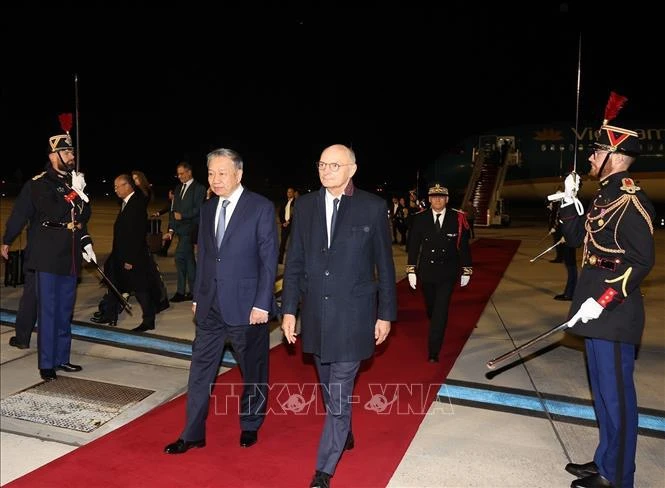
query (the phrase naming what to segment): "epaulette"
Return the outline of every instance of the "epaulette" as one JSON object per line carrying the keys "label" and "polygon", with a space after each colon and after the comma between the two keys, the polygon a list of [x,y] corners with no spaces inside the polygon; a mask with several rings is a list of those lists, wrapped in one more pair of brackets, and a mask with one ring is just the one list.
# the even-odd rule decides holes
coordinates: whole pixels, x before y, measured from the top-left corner
{"label": "epaulette", "polygon": [[641,190],[641,188],[635,184],[632,178],[624,178],[620,181],[622,181],[622,185],[619,189],[623,191],[630,194],[635,194],[636,192]]}
{"label": "epaulette", "polygon": [[32,178],[32,180],[36,180],[40,178],[46,174],[47,172],[45,171],[41,173],[36,175]]}

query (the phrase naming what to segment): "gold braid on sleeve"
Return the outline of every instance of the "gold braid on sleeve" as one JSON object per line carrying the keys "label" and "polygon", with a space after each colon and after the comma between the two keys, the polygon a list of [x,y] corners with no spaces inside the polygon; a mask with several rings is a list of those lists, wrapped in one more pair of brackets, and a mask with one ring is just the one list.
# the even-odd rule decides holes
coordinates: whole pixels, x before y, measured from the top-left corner
{"label": "gold braid on sleeve", "polygon": [[406,273],[416,273],[416,266],[414,265],[407,265],[406,268]]}

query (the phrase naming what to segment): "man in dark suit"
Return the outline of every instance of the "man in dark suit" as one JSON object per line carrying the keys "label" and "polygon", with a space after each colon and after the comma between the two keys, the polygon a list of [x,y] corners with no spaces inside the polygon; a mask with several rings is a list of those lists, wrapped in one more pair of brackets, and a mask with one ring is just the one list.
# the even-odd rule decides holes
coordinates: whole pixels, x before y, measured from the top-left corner
{"label": "man in dark suit", "polygon": [[30,260],[31,242],[36,233],[35,214],[35,208],[31,199],[31,188],[32,180],[29,180],[22,188],[15,202],[7,222],[0,249],[0,253],[5,260],[9,260],[9,250],[12,243],[21,233],[27,224],[27,241],[23,255],[24,283],[23,291],[16,316],[16,334],[9,339],[9,345],[21,349],[27,349],[30,345],[31,336],[37,320],[38,309],[36,283],[34,270],[30,268]]}
{"label": "man in dark suit", "polygon": [[279,210],[279,218],[281,227],[281,231],[279,253],[279,258],[278,260],[279,264],[283,264],[284,257],[287,243],[290,234],[294,212],[295,196],[295,191],[291,186],[287,190],[287,199]]}
{"label": "man in dark suit", "polygon": [[210,198],[202,207],[198,239],[198,265],[194,294],[193,311],[195,315],[196,329],[188,386],[187,413],[186,426],[179,439],[165,448],[167,454],[185,453],[189,448],[205,446],[205,424],[209,403],[210,388],[216,377],[226,338],[232,344],[245,384],[240,404],[241,447],[249,447],[258,441],[257,432],[263,422],[266,409],[267,395],[269,348],[269,316],[276,311],[273,291],[277,265],[277,236],[274,204],[264,197],[247,190],[241,185],[243,162],[239,154],[229,149],[218,149],[208,154],[208,181],[216,197]]}
{"label": "man in dark suit", "polygon": [[351,430],[351,398],[355,378],[362,360],[372,357],[374,347],[385,340],[396,317],[396,297],[395,276],[386,201],[376,196],[355,188],[351,179],[357,169],[354,151],[344,145],[333,145],[324,150],[316,164],[322,186],[320,190],[300,197],[298,203],[298,217],[294,221],[285,270],[282,295],[283,329],[288,343],[296,342],[296,313],[300,306],[304,352],[313,354],[328,411],[318,450],[316,471],[310,487],[328,487],[342,452],[353,447],[354,439]]}
{"label": "man in dark suit", "polygon": [[431,208],[414,216],[408,242],[408,261],[407,270],[410,286],[415,290],[419,276],[426,304],[427,315],[430,321],[428,344],[428,362],[438,362],[447,324],[449,303],[457,278],[461,274],[461,287],[467,286],[472,272],[471,255],[469,245],[470,231],[464,212],[446,208],[449,196],[447,188],[441,186],[437,183],[429,189],[428,195]]}
{"label": "man in dark suit", "polygon": [[[148,250],[145,235],[137,230],[147,228],[147,216],[146,199],[137,193],[132,177],[126,174],[122,174],[115,178],[114,187],[117,196],[122,200],[121,209],[114,223],[112,251],[110,257],[113,269],[112,274],[118,282],[118,288],[122,291],[133,291],[142,309],[142,322],[134,331],[142,332],[155,329],[155,306],[149,291],[150,260],[152,259]],[[117,310],[116,297],[111,294],[110,310]]]}
{"label": "man in dark suit", "polygon": [[[163,236],[163,240],[171,240],[175,234],[179,237],[175,253],[175,258],[177,273],[177,292],[171,299],[172,302],[180,302],[192,300],[192,291],[196,276],[196,264],[194,254],[194,242],[192,233],[199,218],[200,209],[206,195],[206,188],[193,179],[191,166],[186,162],[180,162],[177,167],[177,173],[180,183],[176,188],[172,211],[169,216],[169,232]],[[189,286],[189,292],[186,292],[186,286]]]}

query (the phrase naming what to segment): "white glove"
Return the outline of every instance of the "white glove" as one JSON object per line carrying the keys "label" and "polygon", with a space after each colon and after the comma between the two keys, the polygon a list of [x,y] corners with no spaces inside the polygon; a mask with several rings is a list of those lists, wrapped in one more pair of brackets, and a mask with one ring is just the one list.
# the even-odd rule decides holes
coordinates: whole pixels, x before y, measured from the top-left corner
{"label": "white glove", "polygon": [[467,286],[470,280],[470,276],[468,275],[462,275],[461,278],[461,282],[460,280],[461,287],[463,287]]}
{"label": "white glove", "polygon": [[85,245],[82,251],[82,255],[86,262],[90,263],[91,261],[97,263],[96,255],[95,254],[92,247],[92,244],[89,244]]}
{"label": "white glove", "polygon": [[565,178],[564,183],[564,197],[563,199],[565,203],[569,204],[573,202],[579,190],[580,178],[574,171]]}
{"label": "white glove", "polygon": [[408,273],[408,279],[410,287],[415,290],[416,289],[417,279],[416,274],[414,273]]}
{"label": "white glove", "polygon": [[590,297],[580,306],[580,308],[574,316],[573,316],[569,322],[574,325],[576,322],[580,320],[584,323],[586,323],[590,320],[597,319],[601,313],[604,309],[594,298]]}
{"label": "white glove", "polygon": [[71,174],[72,178],[72,185],[71,183],[72,188],[79,196],[83,201],[87,203],[89,202],[89,198],[84,192],[86,184],[84,174],[74,171],[73,170]]}

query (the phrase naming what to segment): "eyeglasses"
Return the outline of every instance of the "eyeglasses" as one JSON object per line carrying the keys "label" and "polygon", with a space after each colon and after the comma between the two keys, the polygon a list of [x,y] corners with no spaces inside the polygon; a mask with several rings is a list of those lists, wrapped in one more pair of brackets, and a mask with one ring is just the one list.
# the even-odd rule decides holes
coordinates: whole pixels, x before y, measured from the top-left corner
{"label": "eyeglasses", "polygon": [[337,172],[341,166],[347,166],[353,164],[353,163],[346,164],[342,164],[335,162],[330,163],[326,163],[322,161],[318,161],[314,163],[316,168],[320,171],[322,171],[327,167],[333,172]]}

